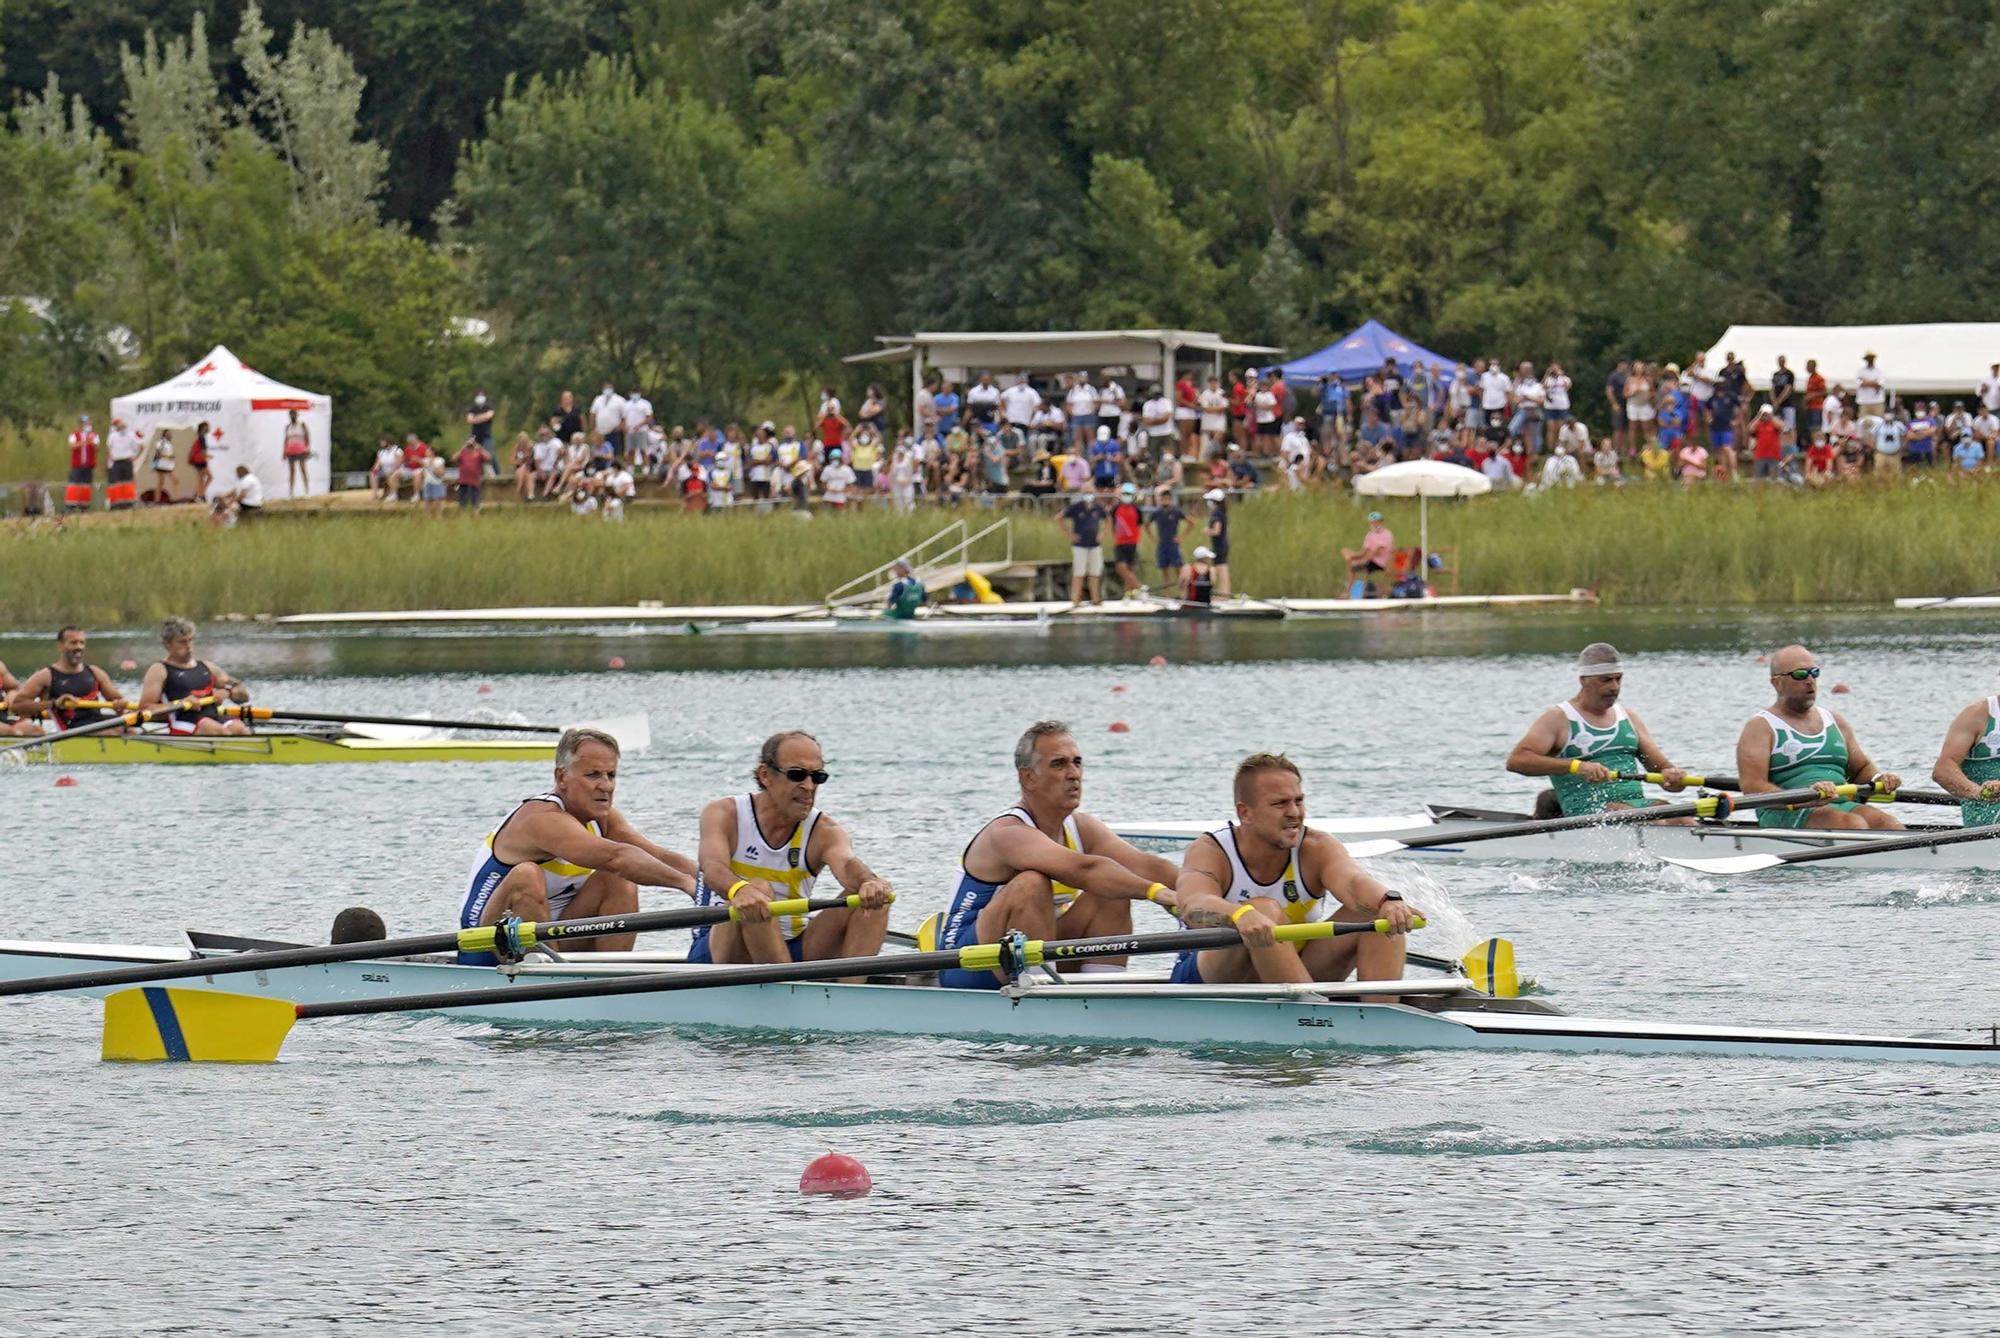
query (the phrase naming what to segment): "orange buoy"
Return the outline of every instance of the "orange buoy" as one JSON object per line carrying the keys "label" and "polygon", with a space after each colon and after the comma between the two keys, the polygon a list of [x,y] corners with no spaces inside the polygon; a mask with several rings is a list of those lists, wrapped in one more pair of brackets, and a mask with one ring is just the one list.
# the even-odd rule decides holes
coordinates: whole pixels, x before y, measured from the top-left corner
{"label": "orange buoy", "polygon": [[625,668],[625,661],[623,657],[615,655],[609,658],[608,664],[610,669],[617,670]]}
{"label": "orange buoy", "polygon": [[489,683],[482,683],[476,688],[476,695],[487,695],[493,692],[493,686]]}
{"label": "orange buoy", "polygon": [[1760,654],[1755,657],[1755,663],[1762,664],[1768,663],[1768,657],[1762,654]]}
{"label": "orange buoy", "polygon": [[1845,681],[1833,683],[1829,691],[1834,694],[1849,694],[1851,691],[1850,687]]}
{"label": "orange buoy", "polygon": [[137,662],[133,659],[129,658],[121,659],[119,667],[121,671],[132,671],[138,668]]}
{"label": "orange buoy", "polygon": [[1130,728],[1129,724],[1121,720],[1112,722],[1109,726],[1109,732],[1116,733],[1126,733],[1130,732]]}
{"label": "orange buoy", "polygon": [[858,1160],[840,1153],[827,1153],[811,1161],[804,1170],[799,1183],[800,1194],[823,1195],[839,1199],[863,1198],[872,1191],[872,1180],[868,1171]]}
{"label": "orange buoy", "polygon": [[78,785],[77,779],[70,775],[64,775],[57,777],[54,783],[55,787],[60,788],[72,788]]}
{"label": "orange buoy", "polygon": [[1114,694],[1124,693],[1128,690],[1125,684],[1116,684],[1111,687],[1110,691]]}
{"label": "orange buoy", "polygon": [[1149,667],[1163,667],[1168,663],[1165,656],[1155,654],[1149,661]]}

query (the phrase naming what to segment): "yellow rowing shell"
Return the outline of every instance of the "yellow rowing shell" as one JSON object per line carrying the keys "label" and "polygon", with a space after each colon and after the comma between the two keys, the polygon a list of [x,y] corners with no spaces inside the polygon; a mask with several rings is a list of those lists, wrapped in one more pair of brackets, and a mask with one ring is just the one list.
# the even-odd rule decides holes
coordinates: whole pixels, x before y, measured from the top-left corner
{"label": "yellow rowing shell", "polygon": [[270,734],[245,736],[176,737],[148,736],[79,737],[24,750],[31,759],[66,764],[325,764],[400,762],[546,762],[554,759],[555,741],[469,740],[379,740],[356,738],[331,738],[301,734]]}

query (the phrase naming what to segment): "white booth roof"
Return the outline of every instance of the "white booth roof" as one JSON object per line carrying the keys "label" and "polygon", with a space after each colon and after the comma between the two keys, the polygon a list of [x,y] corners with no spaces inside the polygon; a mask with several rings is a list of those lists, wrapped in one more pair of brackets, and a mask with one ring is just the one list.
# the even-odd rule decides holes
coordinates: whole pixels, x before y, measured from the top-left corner
{"label": "white booth roof", "polygon": [[1938,323],[1924,324],[1789,327],[1754,325],[1731,325],[1707,353],[1708,366],[1718,370],[1731,350],[1744,362],[1752,387],[1767,391],[1780,354],[1803,385],[1806,359],[1816,359],[1829,385],[1842,384],[1852,391],[1865,354],[1874,352],[1888,388],[1898,395],[1928,395],[1974,390],[2000,360],[2000,323]]}

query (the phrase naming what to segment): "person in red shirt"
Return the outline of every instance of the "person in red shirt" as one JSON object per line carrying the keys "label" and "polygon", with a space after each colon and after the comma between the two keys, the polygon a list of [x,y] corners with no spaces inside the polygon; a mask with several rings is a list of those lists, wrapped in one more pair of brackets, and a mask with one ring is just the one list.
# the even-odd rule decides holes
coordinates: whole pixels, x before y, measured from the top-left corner
{"label": "person in red shirt", "polygon": [[1197,387],[1193,378],[1184,372],[1174,383],[1174,420],[1180,443],[1180,453],[1183,458],[1195,458],[1195,433],[1199,415]]}
{"label": "person in red shirt", "polygon": [[1137,504],[1137,487],[1129,481],[1122,485],[1119,500],[1112,511],[1115,571],[1121,582],[1121,596],[1129,598],[1140,590],[1136,569],[1143,530],[1143,514]]}
{"label": "person in red shirt", "polygon": [[1806,375],[1804,395],[1805,415],[1804,431],[1809,437],[1823,427],[1823,408],[1827,391],[1827,382],[1818,370],[1816,360],[1808,359],[1806,363]]}
{"label": "person in red shirt", "polygon": [[68,436],[69,458],[69,472],[65,495],[65,509],[71,511],[85,511],[90,507],[94,494],[94,477],[98,454],[99,438],[92,427],[88,415],[80,417],[79,427]]}
{"label": "person in red shirt", "polygon": [[457,503],[459,507],[475,509],[479,506],[484,474],[484,465],[491,457],[476,438],[469,437],[457,454],[454,461],[457,467]]}
{"label": "person in red shirt", "polygon": [[1835,452],[1833,447],[1822,431],[1814,434],[1806,453],[1806,478],[1809,485],[1822,486],[1833,478]]}
{"label": "person in red shirt", "polygon": [[420,498],[425,470],[430,448],[414,433],[408,433],[403,446],[402,464],[391,480],[389,490],[389,501],[399,500],[400,485],[406,482],[411,486],[413,502]]}
{"label": "person in red shirt", "polygon": [[1753,449],[1753,478],[1776,480],[1779,476],[1782,448],[1783,431],[1770,404],[1766,404],[1759,409],[1752,431]]}
{"label": "person in red shirt", "polygon": [[1231,439],[1239,451],[1247,448],[1248,415],[1248,403],[1249,393],[1240,371],[1232,380],[1229,392],[1229,407]]}

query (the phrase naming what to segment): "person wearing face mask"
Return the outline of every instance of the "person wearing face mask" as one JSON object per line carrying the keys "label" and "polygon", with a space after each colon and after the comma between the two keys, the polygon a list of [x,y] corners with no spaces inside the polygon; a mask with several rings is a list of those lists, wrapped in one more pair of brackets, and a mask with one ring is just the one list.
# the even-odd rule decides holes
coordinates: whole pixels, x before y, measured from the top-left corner
{"label": "person wearing face mask", "polygon": [[[710,801],[700,815],[698,904],[732,906],[734,920],[697,929],[688,956],[689,963],[778,963],[869,956],[879,952],[887,931],[891,886],[858,857],[847,829],[817,807],[819,791],[830,780],[818,740],[803,730],[783,730],[765,739],[753,772],[755,790]],[[773,902],[809,898],[820,875],[828,874],[860,904],[774,918],[769,909]]]}
{"label": "person wearing face mask", "polygon": [[627,402],[616,390],[612,381],[607,378],[604,382],[600,393],[592,403],[590,411],[596,432],[610,445],[612,454],[622,454],[624,445],[624,431]]}

